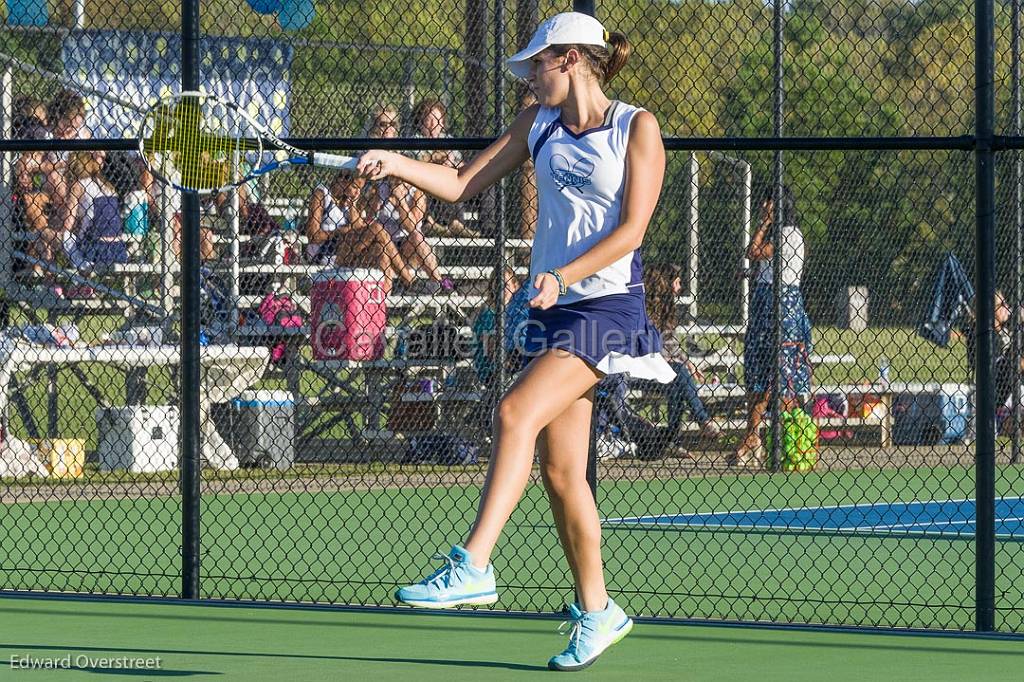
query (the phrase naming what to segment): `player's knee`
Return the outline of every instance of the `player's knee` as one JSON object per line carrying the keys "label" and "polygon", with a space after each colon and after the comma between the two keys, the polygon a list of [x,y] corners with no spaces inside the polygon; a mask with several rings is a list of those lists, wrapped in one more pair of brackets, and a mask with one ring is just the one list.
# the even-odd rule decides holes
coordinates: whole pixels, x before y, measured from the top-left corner
{"label": "player's knee", "polygon": [[548,493],[563,497],[567,495],[573,489],[576,484],[574,473],[572,469],[561,464],[553,462],[550,458],[543,458],[540,464],[540,471],[543,484]]}
{"label": "player's knee", "polygon": [[529,432],[534,429],[529,408],[517,395],[506,395],[499,402],[494,411],[494,425],[496,430],[500,432],[518,431]]}

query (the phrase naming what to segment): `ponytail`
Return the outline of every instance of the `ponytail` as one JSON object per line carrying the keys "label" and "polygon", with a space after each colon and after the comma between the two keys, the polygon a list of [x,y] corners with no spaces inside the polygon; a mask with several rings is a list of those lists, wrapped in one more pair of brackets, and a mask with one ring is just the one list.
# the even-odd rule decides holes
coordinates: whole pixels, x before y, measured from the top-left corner
{"label": "ponytail", "polygon": [[576,49],[582,56],[590,70],[600,81],[602,85],[608,83],[625,65],[632,51],[632,46],[625,35],[620,32],[606,33],[608,47],[586,44],[571,44],[551,46],[554,53],[562,56],[572,49]]}
{"label": "ponytail", "polygon": [[602,81],[607,84],[625,65],[632,51],[632,47],[628,39],[625,34],[616,31],[610,33],[607,41],[610,45],[608,58],[601,63],[602,71]]}

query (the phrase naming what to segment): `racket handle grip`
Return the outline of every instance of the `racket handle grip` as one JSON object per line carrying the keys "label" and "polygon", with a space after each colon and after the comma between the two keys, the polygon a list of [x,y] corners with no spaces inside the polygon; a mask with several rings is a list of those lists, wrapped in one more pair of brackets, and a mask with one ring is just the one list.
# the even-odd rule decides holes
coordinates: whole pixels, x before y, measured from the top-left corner
{"label": "racket handle grip", "polygon": [[316,166],[352,170],[356,170],[358,159],[353,157],[323,153],[314,153],[312,156],[312,164]]}

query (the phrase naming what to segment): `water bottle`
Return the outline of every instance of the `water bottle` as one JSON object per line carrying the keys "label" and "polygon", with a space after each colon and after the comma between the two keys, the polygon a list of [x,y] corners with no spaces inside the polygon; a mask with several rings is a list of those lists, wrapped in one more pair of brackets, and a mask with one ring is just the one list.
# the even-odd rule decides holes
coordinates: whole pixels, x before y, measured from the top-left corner
{"label": "water bottle", "polygon": [[139,237],[145,236],[148,230],[149,219],[148,214],[149,209],[147,193],[143,190],[135,190],[126,195],[123,208],[123,218],[124,232],[130,236]]}
{"label": "water bottle", "polygon": [[879,359],[878,368],[879,373],[878,378],[880,384],[884,386],[888,385],[890,381],[890,365],[888,359],[884,356]]}
{"label": "water bottle", "polygon": [[395,351],[395,357],[398,359],[403,359],[407,358],[408,348],[407,349],[408,341],[409,328],[403,327],[397,330],[397,339]]}

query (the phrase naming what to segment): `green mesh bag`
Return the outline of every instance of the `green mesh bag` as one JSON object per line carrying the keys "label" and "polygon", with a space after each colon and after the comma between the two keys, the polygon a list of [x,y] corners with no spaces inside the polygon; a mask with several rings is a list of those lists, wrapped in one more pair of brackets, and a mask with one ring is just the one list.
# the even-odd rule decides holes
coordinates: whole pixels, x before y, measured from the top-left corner
{"label": "green mesh bag", "polygon": [[[781,467],[783,471],[803,473],[813,470],[818,458],[818,428],[809,414],[801,408],[795,408],[781,414],[783,430],[783,442]],[[768,428],[765,440],[766,466],[770,467],[772,447],[772,429]]]}

